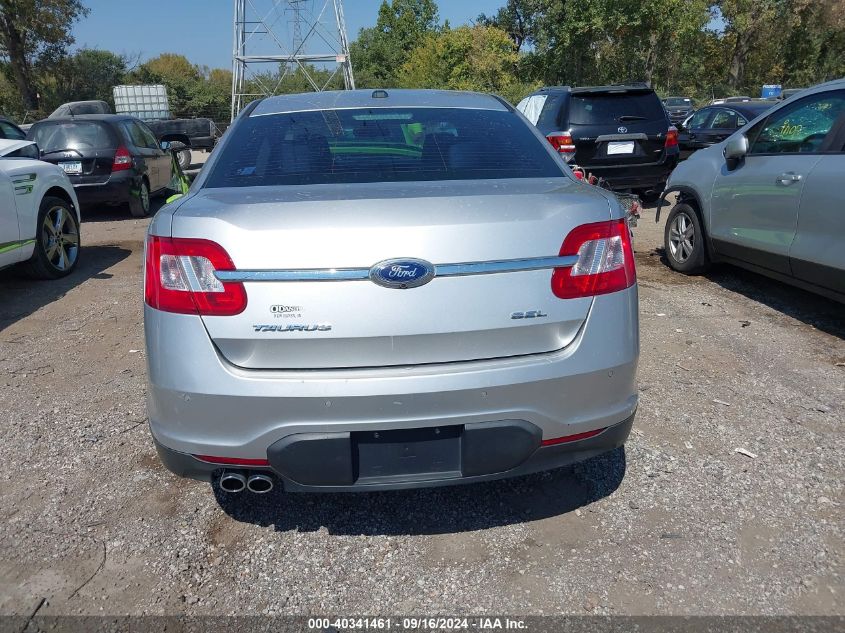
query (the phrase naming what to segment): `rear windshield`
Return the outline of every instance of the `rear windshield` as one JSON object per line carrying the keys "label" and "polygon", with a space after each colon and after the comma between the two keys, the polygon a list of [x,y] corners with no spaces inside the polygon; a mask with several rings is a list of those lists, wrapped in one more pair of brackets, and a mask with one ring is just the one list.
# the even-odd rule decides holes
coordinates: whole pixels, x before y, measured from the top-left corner
{"label": "rear windshield", "polygon": [[655,93],[627,93],[573,94],[570,101],[569,120],[570,124],[581,125],[597,125],[620,122],[620,117],[626,117],[627,121],[643,120],[648,121],[659,121],[667,118],[664,109]]}
{"label": "rear windshield", "polygon": [[208,177],[205,187],[223,187],[378,182],[558,177],[564,173],[542,143],[515,113],[473,109],[437,108],[371,108],[309,111],[249,117],[238,123]]}
{"label": "rear windshield", "polygon": [[45,122],[33,126],[31,137],[43,152],[47,153],[65,150],[77,150],[81,152],[92,150],[113,149],[115,145],[107,128],[103,124],[89,121],[74,121],[72,122]]}

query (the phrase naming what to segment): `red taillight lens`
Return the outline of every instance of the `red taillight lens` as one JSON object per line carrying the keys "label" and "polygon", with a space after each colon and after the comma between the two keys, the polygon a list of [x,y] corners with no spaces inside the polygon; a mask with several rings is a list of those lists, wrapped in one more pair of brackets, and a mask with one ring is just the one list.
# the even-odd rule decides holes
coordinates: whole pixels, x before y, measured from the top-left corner
{"label": "red taillight lens", "polygon": [[605,430],[605,428],[594,430],[556,438],[542,440],[541,446],[550,446],[573,442],[597,436]]}
{"label": "red taillight lens", "polygon": [[132,165],[132,157],[126,147],[120,146],[116,151],[113,161],[112,168],[112,172],[120,171],[130,169]]}
{"label": "red taillight lens", "polygon": [[678,131],[674,126],[669,128],[666,136],[665,145],[666,148],[678,146]]}
{"label": "red taillight lens", "polygon": [[208,240],[149,236],[146,244],[145,301],[149,306],[162,311],[213,316],[231,316],[243,312],[247,305],[246,293],[242,283],[222,282],[214,275],[215,271],[234,270],[234,263],[222,247]]}
{"label": "red taillight lens", "polygon": [[557,151],[562,154],[573,154],[576,150],[571,134],[565,133],[553,133],[546,136],[547,139],[555,149]]}
{"label": "red taillight lens", "polygon": [[243,458],[237,458],[221,457],[205,455],[193,455],[193,457],[206,462],[215,464],[228,465],[253,466],[269,466],[269,460],[265,459]]}
{"label": "red taillight lens", "polygon": [[559,298],[566,299],[598,295],[619,291],[631,286],[637,281],[630,232],[625,219],[581,225],[572,230],[565,239],[560,251],[561,256],[578,256],[578,262],[570,268],[555,268],[551,280],[552,292]]}

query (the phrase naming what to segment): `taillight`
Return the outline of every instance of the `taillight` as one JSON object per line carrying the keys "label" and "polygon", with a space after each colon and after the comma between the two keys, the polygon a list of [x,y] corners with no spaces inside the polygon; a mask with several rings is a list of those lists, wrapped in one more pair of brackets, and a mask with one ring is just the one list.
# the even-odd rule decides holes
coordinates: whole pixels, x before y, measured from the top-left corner
{"label": "taillight", "polygon": [[560,256],[577,256],[579,260],[571,267],[554,269],[551,281],[552,292],[559,298],[566,299],[591,296],[610,293],[628,288],[636,282],[636,274],[629,226],[624,219],[582,225],[575,228],[566,236],[560,251]]}
{"label": "taillight", "polygon": [[552,133],[546,137],[556,151],[562,154],[574,154],[576,150],[571,134],[567,133]]}
{"label": "taillight", "polygon": [[665,148],[674,147],[678,147],[678,130],[672,125],[667,132],[665,143]]}
{"label": "taillight", "polygon": [[113,161],[112,168],[112,172],[120,171],[130,169],[132,165],[132,157],[126,147],[120,146],[116,151]]}
{"label": "taillight", "polygon": [[214,272],[235,269],[232,260],[221,246],[208,240],[149,236],[146,245],[145,301],[149,306],[162,311],[213,316],[231,316],[243,312],[247,305],[247,296],[242,283],[219,281]]}

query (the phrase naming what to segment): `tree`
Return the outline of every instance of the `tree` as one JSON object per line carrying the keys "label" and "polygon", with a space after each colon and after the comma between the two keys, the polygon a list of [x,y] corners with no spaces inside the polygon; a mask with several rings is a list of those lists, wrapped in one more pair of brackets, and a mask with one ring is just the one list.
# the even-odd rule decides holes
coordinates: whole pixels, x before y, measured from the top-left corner
{"label": "tree", "polygon": [[380,6],[377,21],[374,27],[361,29],[357,39],[350,46],[350,54],[356,77],[356,83],[362,87],[389,87],[395,83],[397,69],[405,62],[412,50],[422,42],[426,35],[437,32],[439,28],[438,8],[435,0],[384,0]]}
{"label": "tree", "polygon": [[0,0],[0,56],[8,59],[10,70],[24,106],[28,110],[38,109],[37,92],[33,78],[33,68],[36,63],[58,60],[63,56],[67,48],[74,40],[70,33],[71,25],[89,12],[79,0]]}
{"label": "tree", "polygon": [[122,83],[127,71],[128,61],[126,57],[105,50],[89,49],[81,49],[73,55],[60,60],[53,73],[48,76],[44,74],[41,82],[44,87],[42,101],[45,110],[49,110],[69,101],[88,100],[99,100],[112,102],[112,87]]}
{"label": "tree", "polygon": [[534,87],[523,84],[517,77],[515,72],[519,58],[507,33],[498,28],[477,25],[473,27],[465,26],[427,35],[421,44],[415,48],[399,72],[399,85],[403,87],[468,90],[497,93],[513,101],[517,101]]}
{"label": "tree", "polygon": [[722,0],[718,6],[726,25],[725,33],[731,49],[728,74],[728,86],[736,91],[745,85],[745,73],[749,58],[758,42],[764,41],[765,26],[772,24],[777,18],[782,17],[790,0]]}
{"label": "tree", "polygon": [[539,0],[507,0],[506,5],[498,10],[496,14],[489,16],[483,14],[479,15],[476,21],[479,25],[496,27],[506,32],[513,42],[515,50],[519,52],[525,44],[531,41],[534,35],[535,21],[540,12],[541,5]]}

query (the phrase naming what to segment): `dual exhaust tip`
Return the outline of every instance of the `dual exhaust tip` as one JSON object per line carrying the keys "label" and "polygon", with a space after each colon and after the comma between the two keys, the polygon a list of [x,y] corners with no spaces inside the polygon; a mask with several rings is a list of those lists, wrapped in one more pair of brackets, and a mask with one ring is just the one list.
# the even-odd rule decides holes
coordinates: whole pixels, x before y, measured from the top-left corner
{"label": "dual exhaust tip", "polygon": [[224,471],[221,476],[219,482],[220,488],[226,492],[231,493],[238,493],[246,489],[256,494],[264,494],[270,492],[274,486],[274,481],[271,475],[261,472],[250,473],[249,471]]}

